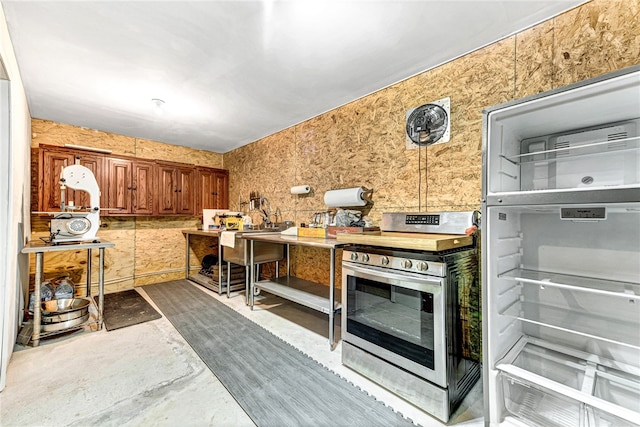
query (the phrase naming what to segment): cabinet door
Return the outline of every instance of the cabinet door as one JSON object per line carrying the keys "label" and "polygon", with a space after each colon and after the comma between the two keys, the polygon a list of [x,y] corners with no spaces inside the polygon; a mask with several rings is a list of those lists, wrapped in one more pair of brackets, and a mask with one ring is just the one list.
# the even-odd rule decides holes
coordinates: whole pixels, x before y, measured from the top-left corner
{"label": "cabinet door", "polygon": [[[99,188],[101,192],[99,204],[100,208],[106,206],[106,192],[103,188],[104,183],[103,176],[103,157],[100,156],[82,153],[75,153],[73,163],[75,163],[78,158],[80,164],[86,167],[92,171],[97,182]],[[84,191],[71,191],[67,190],[67,200],[73,200],[76,206],[90,207],[90,196],[88,192]]]}
{"label": "cabinet door", "polygon": [[133,161],[132,198],[132,209],[134,214],[141,215],[153,215],[154,211],[153,196],[155,192],[154,183],[154,163],[142,161]]}
{"label": "cabinet door", "polygon": [[219,209],[228,209],[229,205],[228,198],[228,172],[224,171],[225,172],[220,171],[215,174],[215,195],[216,199],[215,203],[214,208]]}
{"label": "cabinet door", "polygon": [[197,175],[198,198],[197,205],[197,212],[200,213],[204,209],[216,209],[215,170],[204,168],[198,168]]}
{"label": "cabinet door", "polygon": [[199,167],[197,171],[198,200],[196,213],[200,214],[203,209],[228,209],[228,172],[223,170]]}
{"label": "cabinet door", "polygon": [[157,190],[156,194],[157,202],[157,212],[159,215],[168,214],[175,214],[176,212],[177,189],[176,180],[175,167],[169,165],[157,164]]}
{"label": "cabinet door", "polygon": [[132,161],[128,160],[113,158],[108,158],[108,187],[107,208],[112,209],[108,212],[112,215],[127,214],[132,214],[131,192],[133,187],[131,179],[132,175]]}
{"label": "cabinet door", "polygon": [[176,213],[186,215],[194,215],[195,211],[196,192],[195,187],[195,168],[176,168],[177,190],[177,194]]}
{"label": "cabinet door", "polygon": [[[88,168],[92,171],[102,193],[100,198],[99,207],[105,206],[106,202],[106,195],[104,190],[103,167],[103,156],[98,155],[75,150],[62,149],[45,147],[40,147],[40,172],[39,195],[39,210],[44,211],[61,211],[61,192],[59,180],[62,168],[75,164],[77,160],[82,165]],[[77,191],[67,188],[65,196],[67,205],[72,200],[76,206],[90,207],[89,193],[82,191]]]}
{"label": "cabinet door", "polygon": [[[61,210],[61,192],[59,180],[62,168],[74,163],[74,155],[69,152],[65,152],[54,150],[41,149],[40,156],[40,176],[39,191],[40,197],[39,210],[48,212]],[[70,200],[69,195],[67,195],[67,200]]]}

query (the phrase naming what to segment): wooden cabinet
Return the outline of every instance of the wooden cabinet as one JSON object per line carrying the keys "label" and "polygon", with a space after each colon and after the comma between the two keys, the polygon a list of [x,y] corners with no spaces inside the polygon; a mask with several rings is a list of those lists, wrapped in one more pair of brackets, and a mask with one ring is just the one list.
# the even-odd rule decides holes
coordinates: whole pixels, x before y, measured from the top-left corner
{"label": "wooden cabinet", "polygon": [[198,167],[196,172],[197,180],[198,197],[197,206],[197,212],[199,213],[204,209],[228,209],[228,171],[224,170],[210,168]]}
{"label": "wooden cabinet", "polygon": [[[92,153],[87,153],[79,150],[57,149],[40,150],[39,169],[39,174],[40,178],[38,187],[39,195],[38,209],[41,211],[52,212],[61,211],[61,192],[59,180],[62,168],[74,164],[78,161],[82,165],[88,168],[93,172],[98,184],[99,188],[104,188],[104,178],[102,173],[103,167],[103,157]],[[66,193],[66,203],[73,201],[76,206],[80,206],[89,207],[89,194],[84,191],[75,191],[67,188]],[[106,199],[104,192],[103,192],[100,197],[101,207]]]}
{"label": "wooden cabinet", "polygon": [[195,181],[195,167],[187,165],[178,166],[177,164],[170,163],[158,162],[156,169],[158,186],[157,211],[158,215],[171,215],[175,214],[190,215],[194,215],[196,208],[195,204],[196,200]]}
{"label": "wooden cabinet", "polygon": [[109,157],[107,161],[107,188],[108,196],[103,214],[108,215],[154,215],[154,163],[149,161],[114,158]]}
{"label": "wooden cabinet", "polygon": [[[78,161],[93,172],[101,192],[100,204],[101,216],[114,215],[126,216],[137,215],[200,215],[203,209],[228,209],[228,171],[186,164],[129,157],[116,157],[104,154],[56,146],[40,145],[38,151],[37,195],[39,211],[57,212],[61,210],[61,194],[59,180],[61,169]],[[73,201],[76,206],[89,206],[88,192],[67,189],[66,201]]]}

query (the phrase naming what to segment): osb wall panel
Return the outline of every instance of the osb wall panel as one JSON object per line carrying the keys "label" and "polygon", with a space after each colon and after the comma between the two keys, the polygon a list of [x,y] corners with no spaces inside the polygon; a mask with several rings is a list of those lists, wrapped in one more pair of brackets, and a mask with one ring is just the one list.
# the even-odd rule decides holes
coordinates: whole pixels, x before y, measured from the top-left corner
{"label": "osb wall panel", "polygon": [[48,120],[32,119],[32,147],[37,147],[41,144],[61,146],[69,144],[112,150],[114,156],[123,155],[155,160],[162,160],[194,164],[200,166],[223,168],[223,158],[222,154],[148,140],[119,135],[86,128],[57,123]]}
{"label": "osb wall panel", "polygon": [[[265,189],[267,197],[287,191],[291,185],[308,184],[313,188],[309,195],[276,198],[283,212],[292,212],[297,224],[310,221],[312,213],[327,210],[322,197],[327,190],[361,185],[373,189],[374,205],[364,211],[376,224],[384,211],[443,211],[480,209],[481,188],[482,110],[488,107],[639,63],[640,59],[640,25],[638,0],[593,0],[585,5],[503,40],[302,123],[250,145],[225,154],[224,161],[230,172],[232,209],[244,209],[237,205],[238,195],[253,187]],[[406,150],[405,121],[407,110],[448,96],[451,100],[451,141],[415,150]],[[297,247],[293,254],[292,265],[300,277],[328,284],[327,251]],[[276,161],[270,146],[278,147],[285,139],[289,146],[293,137],[294,155]],[[286,180],[293,175],[293,183]]]}
{"label": "osb wall panel", "polygon": [[593,0],[593,1],[557,17],[554,21],[555,42],[554,47],[554,87],[559,87],[640,63],[640,0]]}
{"label": "osb wall panel", "polygon": [[159,160],[188,163],[206,167],[223,168],[222,154],[185,147],[167,144],[149,140],[136,139],[136,156],[141,158]]}
{"label": "osb wall panel", "polygon": [[181,229],[196,229],[198,220],[186,220],[178,218],[145,218],[139,217],[136,222],[135,249],[135,268],[134,273],[136,287],[151,283],[156,283],[167,280],[172,280],[185,277],[186,261],[185,251],[186,241]]}
{"label": "osb wall panel", "polygon": [[516,54],[515,87],[515,99],[520,98],[549,90],[553,88],[553,78],[554,68],[553,57],[554,25],[553,21],[548,21],[516,35]]}
{"label": "osb wall panel", "polygon": [[135,156],[135,138],[113,134],[96,130],[63,124],[53,122],[48,120],[32,119],[32,147],[36,147],[41,144],[61,146],[65,144],[71,144],[111,150],[113,155]]}
{"label": "osb wall panel", "polygon": [[295,181],[295,146],[294,129],[290,128],[272,135],[252,144],[235,150],[235,155],[225,159],[225,168],[230,170],[229,185],[229,201],[231,210],[239,210],[249,214],[254,224],[261,224],[264,218],[258,211],[250,212],[248,204],[250,192],[257,192],[268,199],[271,213],[271,221],[275,221],[275,216],[277,209],[280,216],[277,221],[288,220],[295,221],[295,196],[290,194],[290,187],[300,184]]}

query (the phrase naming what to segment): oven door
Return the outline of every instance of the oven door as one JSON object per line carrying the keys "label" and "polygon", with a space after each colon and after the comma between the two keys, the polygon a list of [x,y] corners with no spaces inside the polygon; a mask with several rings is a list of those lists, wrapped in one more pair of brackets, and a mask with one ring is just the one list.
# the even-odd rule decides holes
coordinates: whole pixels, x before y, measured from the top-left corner
{"label": "oven door", "polygon": [[442,387],[447,387],[446,372],[445,317],[444,312],[445,305],[443,292],[444,278],[408,273],[397,273],[392,270],[371,266],[364,267],[344,260],[342,268],[342,300],[343,304],[342,325],[343,340]]}

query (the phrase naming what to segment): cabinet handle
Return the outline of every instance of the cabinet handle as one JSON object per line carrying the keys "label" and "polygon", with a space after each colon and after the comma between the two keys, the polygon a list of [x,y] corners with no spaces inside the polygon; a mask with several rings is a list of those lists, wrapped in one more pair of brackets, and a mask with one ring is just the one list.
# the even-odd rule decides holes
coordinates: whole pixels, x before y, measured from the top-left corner
{"label": "cabinet handle", "polygon": [[173,191],[177,193],[179,191],[176,189]]}
{"label": "cabinet handle", "polygon": [[176,191],[181,192],[183,191],[180,189]]}
{"label": "cabinet handle", "polygon": [[129,189],[133,190],[137,190],[137,187],[132,187]]}
{"label": "cabinet handle", "polygon": [[210,194],[214,195],[218,195],[218,193],[217,192],[213,192]]}
{"label": "cabinet handle", "polygon": [[128,190],[132,190],[134,188],[130,187],[127,187]]}

